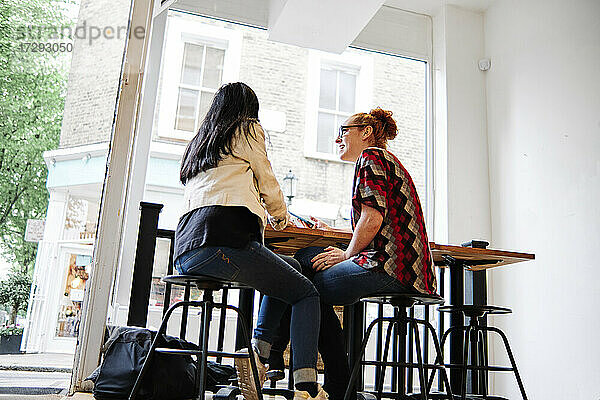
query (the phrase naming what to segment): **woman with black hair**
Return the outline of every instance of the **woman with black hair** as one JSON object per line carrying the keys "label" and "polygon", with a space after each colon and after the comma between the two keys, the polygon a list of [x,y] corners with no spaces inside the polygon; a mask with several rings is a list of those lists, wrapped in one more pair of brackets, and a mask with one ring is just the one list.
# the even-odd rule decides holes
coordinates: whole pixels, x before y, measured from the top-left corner
{"label": "woman with black hair", "polygon": [[[294,357],[294,377],[298,398],[326,400],[327,395],[316,382],[317,344],[320,317],[318,293],[312,283],[299,272],[300,264],[290,257],[283,259],[263,246],[263,234],[267,219],[277,231],[285,228],[288,222],[288,215],[283,195],[267,157],[264,132],[258,120],[259,102],[253,90],[242,82],[225,84],[217,92],[196,136],[190,141],[183,155],[180,178],[184,186],[184,209],[175,233],[175,266],[181,274],[209,276],[243,283],[264,293],[252,342],[262,385],[266,369],[264,365],[269,356],[273,335],[288,304],[292,306],[291,339]],[[241,390],[246,400],[256,400],[257,392],[250,371],[248,359],[236,359]]]}

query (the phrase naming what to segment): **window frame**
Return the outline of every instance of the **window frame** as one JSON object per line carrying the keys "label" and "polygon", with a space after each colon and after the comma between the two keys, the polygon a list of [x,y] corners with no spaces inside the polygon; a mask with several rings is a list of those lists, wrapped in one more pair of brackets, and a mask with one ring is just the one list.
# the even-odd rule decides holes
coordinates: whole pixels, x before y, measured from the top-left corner
{"label": "window frame", "polygon": [[[192,21],[176,15],[169,15],[167,23],[167,35],[166,33],[161,87],[157,136],[162,138],[185,142],[189,141],[196,133],[174,128],[176,124],[179,87],[185,87],[189,85],[181,85],[181,76],[183,71],[182,64],[184,60],[184,49],[186,43],[219,48],[225,51],[221,84],[238,81],[241,59],[241,50],[243,33],[235,30],[203,24],[196,21]],[[201,81],[200,88],[204,91]]]}
{"label": "window frame", "polygon": [[[361,54],[357,50],[349,49],[339,55],[309,49],[308,62],[307,95],[306,106],[304,155],[309,158],[313,158],[331,161],[342,162],[335,153],[317,152],[317,128],[319,112],[331,113],[331,110],[320,108],[319,100],[320,92],[320,76],[323,66],[337,70],[348,72],[356,75],[355,105],[355,111],[370,109],[372,103],[373,81],[373,57],[369,54]],[[346,113],[337,111],[332,115],[341,115]]]}

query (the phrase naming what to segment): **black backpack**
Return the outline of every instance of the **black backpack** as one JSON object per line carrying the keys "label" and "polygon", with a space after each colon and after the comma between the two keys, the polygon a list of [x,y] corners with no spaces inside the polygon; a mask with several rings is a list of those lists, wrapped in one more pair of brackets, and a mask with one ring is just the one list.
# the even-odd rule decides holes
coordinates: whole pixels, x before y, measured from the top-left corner
{"label": "black backpack", "polygon": [[[96,399],[127,399],[142,366],[156,332],[147,329],[128,327],[119,327],[114,330],[104,346],[104,357],[100,366],[86,379],[94,382],[93,394]],[[169,400],[186,399],[194,397],[196,366],[191,356],[176,356],[158,353],[154,353],[150,366],[142,382],[140,389],[136,398],[142,400]],[[227,385],[230,379],[235,378],[235,368],[210,362],[207,369],[207,390],[216,391],[218,384]],[[198,350],[198,346],[194,344],[178,338],[166,335],[160,335],[158,347]]]}

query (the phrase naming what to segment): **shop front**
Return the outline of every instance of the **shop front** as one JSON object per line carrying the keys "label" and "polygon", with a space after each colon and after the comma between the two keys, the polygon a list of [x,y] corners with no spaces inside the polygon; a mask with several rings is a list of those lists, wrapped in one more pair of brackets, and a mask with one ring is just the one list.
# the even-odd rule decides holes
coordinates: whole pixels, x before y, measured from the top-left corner
{"label": "shop front", "polygon": [[50,242],[43,241],[39,243],[38,257],[25,333],[21,349],[28,352],[74,353],[81,320],[81,312],[86,284],[90,275],[91,257],[93,250],[93,243],[82,241],[76,242],[72,241]]}

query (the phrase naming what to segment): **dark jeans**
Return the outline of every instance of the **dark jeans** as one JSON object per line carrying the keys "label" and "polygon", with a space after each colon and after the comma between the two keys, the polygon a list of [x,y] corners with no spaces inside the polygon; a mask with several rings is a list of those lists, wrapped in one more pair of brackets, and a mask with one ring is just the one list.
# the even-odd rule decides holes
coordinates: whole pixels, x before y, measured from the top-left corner
{"label": "dark jeans", "polygon": [[318,293],[312,283],[297,270],[301,268],[296,261],[290,257],[285,261],[258,242],[252,241],[245,248],[215,247],[204,247],[188,251],[177,258],[174,265],[180,273],[192,275],[205,275],[227,280],[240,282],[256,289],[265,295],[261,304],[253,342],[260,356],[268,358],[272,341],[284,312],[291,304],[291,338],[294,355],[294,379],[298,382],[316,382],[317,345],[319,324],[319,300]]}
{"label": "dark jeans", "polygon": [[[311,259],[324,250],[320,247],[310,247],[298,251],[295,256],[302,267],[302,273],[314,283],[321,296],[321,322],[318,346],[325,368],[325,377],[324,388],[330,396],[330,400],[342,400],[349,382],[350,374],[349,363],[345,347],[343,330],[332,305],[347,305],[355,303],[362,297],[384,292],[407,292],[413,290],[404,288],[397,280],[391,277],[384,272],[375,272],[364,269],[350,260],[337,264],[324,271],[315,273],[312,267]],[[283,369],[282,356],[289,340],[288,310],[282,319],[271,350],[270,369]],[[354,399],[357,391],[352,391]]]}

